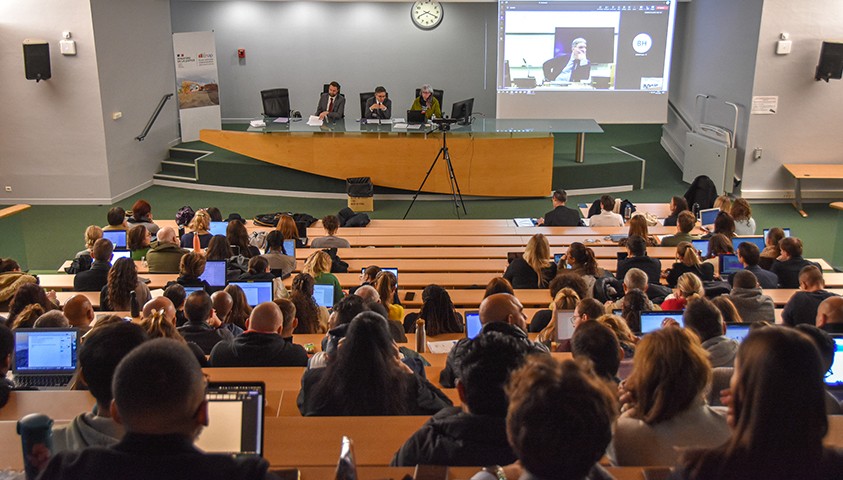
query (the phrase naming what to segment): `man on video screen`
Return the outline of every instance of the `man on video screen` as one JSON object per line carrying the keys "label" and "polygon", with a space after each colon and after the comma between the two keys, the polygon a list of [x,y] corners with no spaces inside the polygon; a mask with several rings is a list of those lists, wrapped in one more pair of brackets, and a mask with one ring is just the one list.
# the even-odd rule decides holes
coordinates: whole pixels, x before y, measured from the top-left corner
{"label": "man on video screen", "polygon": [[571,45],[571,53],[560,55],[549,60],[543,64],[544,74],[546,81],[575,82],[588,79],[590,76],[591,65],[587,57],[587,41],[581,37],[574,39]]}

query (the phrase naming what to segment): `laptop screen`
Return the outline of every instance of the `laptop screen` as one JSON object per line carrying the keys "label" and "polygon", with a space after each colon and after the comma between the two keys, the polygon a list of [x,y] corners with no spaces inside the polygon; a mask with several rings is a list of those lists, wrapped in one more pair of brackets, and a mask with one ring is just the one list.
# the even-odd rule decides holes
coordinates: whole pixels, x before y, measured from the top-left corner
{"label": "laptop screen", "polygon": [[[790,237],[791,235],[791,229],[789,228],[783,228],[784,236],[786,237]],[[766,228],[764,229],[763,230],[763,238],[765,239],[765,243],[766,243],[766,239],[768,235],[770,229]]]}
{"label": "laptop screen", "polygon": [[126,230],[103,230],[103,237],[111,241],[115,248],[127,248]]}
{"label": "laptop screen", "polygon": [[482,327],[479,317],[479,311],[465,311],[466,330],[466,334],[467,338],[472,339],[476,337],[479,333]]}
{"label": "laptop screen", "polygon": [[200,291],[204,291],[204,287],[198,286],[200,287],[192,287],[186,286],[188,287],[183,287],[185,291],[185,295],[188,296],[193,293]]}
{"label": "laptop screen", "polygon": [[835,346],[834,361],[831,369],[825,377],[825,382],[827,386],[840,388],[843,387],[843,338],[836,337],[834,338]]}
{"label": "laptop screen", "polygon": [[742,342],[749,332],[750,324],[738,323],[728,323],[725,336],[732,339]]}
{"label": "laptop screen", "polygon": [[559,310],[557,313],[557,340],[563,340],[572,338],[574,331],[573,320],[574,310]]}
{"label": "laptop screen", "polygon": [[739,261],[737,256],[733,254],[728,254],[724,255],[719,255],[719,269],[720,275],[729,274],[735,273],[743,269],[743,265]]}
{"label": "laptop screen", "polygon": [[293,239],[283,240],[282,247],[282,253],[288,256],[295,257],[296,254],[295,249],[296,241]]}
{"label": "laptop screen", "polygon": [[131,252],[128,250],[114,250],[112,254],[112,263],[117,261],[118,259],[123,258],[131,258]]}
{"label": "laptop screen", "polygon": [[692,240],[692,244],[693,248],[694,248],[700,252],[700,257],[704,258],[708,256],[708,246],[709,240]]}
{"label": "laptop screen", "polygon": [[210,228],[209,232],[213,235],[221,235],[225,237],[228,224],[228,222],[220,221],[218,222],[213,220],[210,224]]}
{"label": "laptop screen", "polygon": [[210,382],[205,394],[208,402],[209,425],[205,427],[195,443],[198,448],[208,453],[263,456],[265,386],[263,382]]}
{"label": "laptop screen", "polygon": [[662,328],[662,322],[668,318],[672,318],[678,322],[680,326],[684,326],[683,319],[683,311],[652,311],[650,312],[642,312],[640,316],[641,320],[641,333],[646,334]]}
{"label": "laptop screen", "polygon": [[323,285],[317,284],[314,287],[314,292],[313,297],[318,306],[322,306],[328,308],[332,308],[333,304],[334,294],[334,284],[327,284]]}
{"label": "laptop screen", "polygon": [[765,237],[761,236],[747,236],[745,237],[736,237],[732,238],[733,251],[737,252],[740,244],[744,242],[752,243],[756,245],[761,252],[765,247]]}
{"label": "laptop screen", "polygon": [[700,210],[700,221],[701,225],[713,225],[717,217],[720,212],[720,208],[714,208],[710,209]]}
{"label": "laptop screen", "polygon": [[230,282],[229,285],[235,285],[241,288],[246,296],[248,304],[253,307],[264,302],[268,302],[273,300],[272,282],[267,281],[265,282]]}
{"label": "laptop screen", "polygon": [[18,329],[14,331],[15,336],[14,369],[14,374],[71,374],[75,372],[77,365],[78,330],[74,329],[65,329],[52,328],[48,329]]}
{"label": "laptop screen", "polygon": [[199,278],[206,281],[213,287],[224,287],[226,280],[226,264],[225,260],[217,260],[213,261],[207,261],[204,272]]}

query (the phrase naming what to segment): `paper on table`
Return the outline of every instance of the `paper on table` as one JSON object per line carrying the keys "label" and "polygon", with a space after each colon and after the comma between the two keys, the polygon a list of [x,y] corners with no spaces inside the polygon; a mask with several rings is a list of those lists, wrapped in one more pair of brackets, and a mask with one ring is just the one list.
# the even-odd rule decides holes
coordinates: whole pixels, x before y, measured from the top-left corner
{"label": "paper on table", "polygon": [[320,126],[324,123],[323,122],[318,116],[312,115],[311,115],[307,121],[307,125],[312,126]]}
{"label": "paper on table", "polygon": [[448,340],[444,341],[428,341],[427,343],[428,349],[431,354],[444,354],[449,353],[454,346],[457,342],[456,340]]}
{"label": "paper on table", "polygon": [[257,128],[261,128],[266,126],[265,122],[262,120],[251,120],[250,123],[250,127]]}
{"label": "paper on table", "polygon": [[287,117],[279,117],[274,120],[273,119],[273,123],[283,123],[281,124],[289,123],[289,118]]}
{"label": "paper on table", "polygon": [[394,123],[393,126],[396,129],[406,129],[408,128],[408,124],[404,123]]}
{"label": "paper on table", "polygon": [[396,117],[390,120],[395,124],[400,123],[406,123],[406,121],[404,117]]}

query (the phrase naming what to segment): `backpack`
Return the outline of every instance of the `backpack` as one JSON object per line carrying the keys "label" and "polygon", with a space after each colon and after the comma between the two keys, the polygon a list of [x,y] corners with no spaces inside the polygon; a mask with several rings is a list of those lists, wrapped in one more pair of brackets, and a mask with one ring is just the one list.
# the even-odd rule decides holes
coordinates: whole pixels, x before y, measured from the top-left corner
{"label": "backpack", "polygon": [[91,255],[81,255],[73,260],[71,266],[64,269],[67,274],[75,274],[81,272],[86,271],[90,269],[93,261]]}
{"label": "backpack", "polygon": [[188,225],[195,215],[195,211],[191,207],[186,205],[181,207],[177,212],[175,218],[177,225],[182,226]]}
{"label": "backpack", "polygon": [[331,273],[348,273],[349,265],[348,263],[343,261],[337,254],[337,248],[330,248],[328,249],[323,249],[322,251],[328,254],[332,261],[331,269]]}
{"label": "backpack", "polygon": [[255,225],[267,227],[276,227],[279,221],[282,214],[289,214],[289,212],[274,212],[276,213],[260,214],[256,215],[253,219],[253,222]]}
{"label": "backpack", "polygon": [[594,299],[602,303],[609,301],[615,302],[624,296],[623,284],[620,280],[610,275],[607,275],[596,279],[593,289],[593,295]]}
{"label": "backpack", "polygon": [[339,211],[337,216],[339,217],[341,227],[366,227],[370,222],[370,217],[365,213],[356,213],[350,208],[346,207]]}
{"label": "backpack", "polygon": [[304,223],[308,227],[312,226],[318,219],[309,214],[305,213],[296,213],[292,215],[293,220],[297,223]]}

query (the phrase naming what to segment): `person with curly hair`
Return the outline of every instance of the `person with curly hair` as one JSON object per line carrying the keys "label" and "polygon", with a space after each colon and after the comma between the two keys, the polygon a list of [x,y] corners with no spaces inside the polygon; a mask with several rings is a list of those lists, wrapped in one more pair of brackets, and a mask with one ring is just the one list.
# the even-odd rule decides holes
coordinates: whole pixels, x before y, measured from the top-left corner
{"label": "person with curly hair", "polygon": [[425,331],[428,336],[434,337],[441,334],[464,333],[464,321],[462,315],[456,311],[447,290],[438,285],[433,284],[425,287],[422,293],[423,304],[419,313],[410,313],[404,317],[404,332],[413,334],[416,330],[416,321],[422,318],[425,322]]}
{"label": "person with curly hair", "polygon": [[101,291],[100,298],[100,309],[104,311],[127,311],[131,310],[130,293],[134,291],[139,306],[143,305],[151,299],[149,288],[139,279],[134,261],[129,258],[121,258],[115,262],[108,274],[108,281]]}

